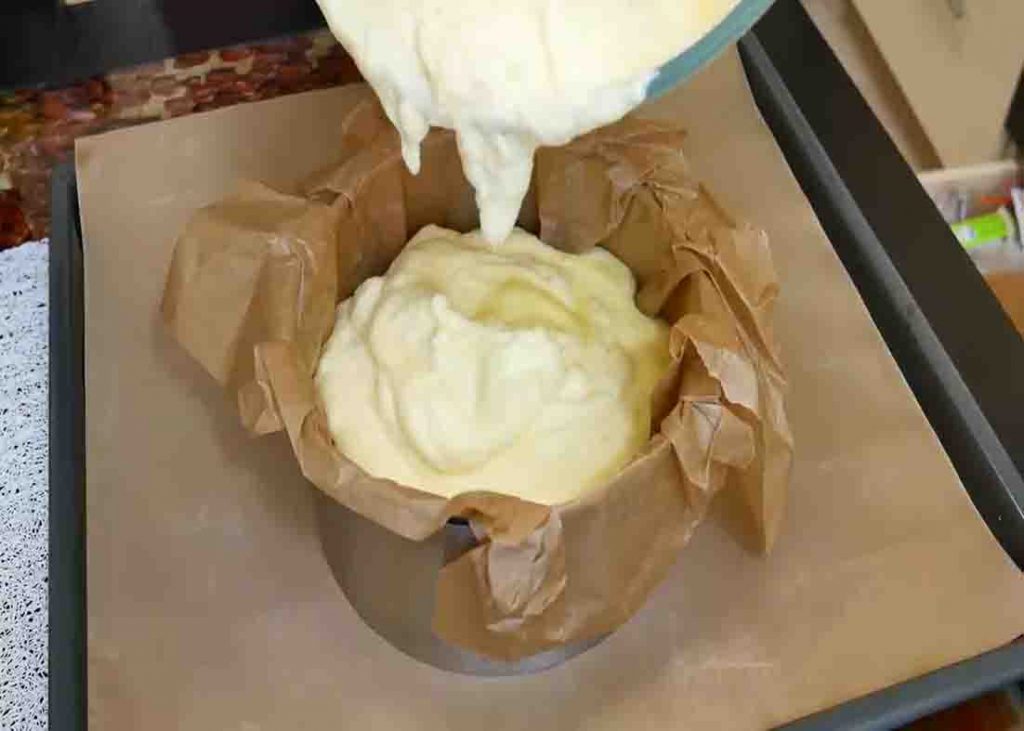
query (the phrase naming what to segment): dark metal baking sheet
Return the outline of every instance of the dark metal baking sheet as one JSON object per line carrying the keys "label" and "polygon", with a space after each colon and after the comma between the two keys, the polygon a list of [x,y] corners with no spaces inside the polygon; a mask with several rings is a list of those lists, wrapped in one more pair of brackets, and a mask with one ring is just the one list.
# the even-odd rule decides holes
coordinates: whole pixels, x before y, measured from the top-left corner
{"label": "dark metal baking sheet", "polygon": [[48,690],[50,731],[79,731],[86,728],[86,595],[84,381],[83,320],[83,264],[74,170],[69,162],[54,171],[51,188],[51,235],[49,257],[49,584]]}
{"label": "dark metal baking sheet", "polygon": [[[1024,342],[893,144],[797,0],[780,0],[739,46],[754,98],[801,186],[972,499],[992,532],[1019,566],[1024,567],[1024,392]],[[1024,638],[1010,645],[839,706],[786,726],[793,729],[889,729],[1024,678]]]}
{"label": "dark metal baking sheet", "polygon": [[1024,569],[1024,377],[1024,341],[961,246],[797,0],[779,0],[740,46],[756,101],[798,180],[979,512],[1009,555]]}
{"label": "dark metal baking sheet", "polygon": [[[984,518],[1019,564],[1023,555],[1009,525],[1020,519],[1019,462],[1024,459],[1021,399],[1023,386],[1010,378],[1024,366],[1023,347],[999,307],[958,246],[796,0],[781,0],[740,46],[755,97],[814,208]],[[50,730],[79,731],[87,726],[84,435],[82,250],[73,167],[58,168],[53,179],[53,224],[50,257],[50,635],[49,640]],[[788,725],[791,729],[887,729],[1024,677],[1024,640]],[[1004,347],[998,362],[984,368],[987,359]],[[955,299],[956,308],[943,306],[942,298]]]}

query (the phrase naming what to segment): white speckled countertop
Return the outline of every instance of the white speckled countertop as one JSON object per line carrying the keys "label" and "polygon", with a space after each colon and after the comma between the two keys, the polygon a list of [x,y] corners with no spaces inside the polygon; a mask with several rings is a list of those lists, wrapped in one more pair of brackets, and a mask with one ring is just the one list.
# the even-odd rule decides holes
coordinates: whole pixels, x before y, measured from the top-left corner
{"label": "white speckled countertop", "polygon": [[48,440],[48,243],[35,241],[0,253],[0,728],[28,731],[47,728]]}

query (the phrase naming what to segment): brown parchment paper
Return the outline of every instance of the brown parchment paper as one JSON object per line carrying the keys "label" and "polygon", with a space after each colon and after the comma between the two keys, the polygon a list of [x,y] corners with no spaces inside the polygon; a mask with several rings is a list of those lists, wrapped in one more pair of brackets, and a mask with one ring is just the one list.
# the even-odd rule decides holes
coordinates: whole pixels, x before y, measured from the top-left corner
{"label": "brown parchment paper", "polygon": [[1007,643],[1024,627],[1024,584],[978,517],[751,102],[737,57],[729,53],[679,91],[640,114],[676,122],[688,131],[683,147],[694,174],[737,219],[755,221],[768,232],[780,281],[774,328],[789,376],[787,407],[797,445],[783,527],[767,558],[740,545],[731,526],[745,517],[724,489],[709,516],[640,611],[599,645],[566,664],[540,674],[495,680],[450,675],[410,660],[367,628],[348,605],[321,557],[313,510],[314,489],[301,474],[283,433],[252,439],[239,428],[238,409],[168,334],[157,315],[175,239],[195,210],[227,197],[241,179],[260,180],[284,192],[326,161],[322,152],[339,139],[338,121],[358,99],[351,88],[300,95],[98,136],[78,143],[78,169],[86,250],[87,499],[90,722],[103,729],[386,727],[392,729],[678,729],[765,728]]}
{"label": "brown parchment paper", "polygon": [[[777,287],[765,233],[734,224],[690,175],[681,151],[684,134],[676,124],[637,119],[622,120],[563,148],[540,151],[533,187],[542,240],[577,253],[603,244],[635,271],[641,309],[670,323],[671,368],[654,396],[653,437],[639,455],[606,485],[567,505],[548,507],[481,490],[446,499],[367,474],[334,446],[313,380],[321,347],[333,330],[335,308],[367,277],[383,273],[411,236],[426,223],[476,228],[472,191],[462,173],[453,132],[436,130],[425,140],[421,171],[414,177],[405,169],[398,136],[369,88],[363,87],[353,108],[340,120],[342,156],[300,186],[303,195],[286,195],[258,184],[244,184],[231,196],[197,212],[177,241],[161,311],[177,340],[236,397],[244,424],[257,434],[285,427],[305,476],[335,499],[405,538],[424,539],[454,516],[472,519],[481,532],[481,544],[443,568],[439,575],[434,626],[444,639],[492,657],[513,659],[611,631],[628,618],[656,585],[706,513],[711,497],[728,482],[742,492],[763,549],[775,539],[788,478],[792,442],[783,407],[783,377],[767,333]],[[529,225],[536,216],[530,209],[520,224]]]}

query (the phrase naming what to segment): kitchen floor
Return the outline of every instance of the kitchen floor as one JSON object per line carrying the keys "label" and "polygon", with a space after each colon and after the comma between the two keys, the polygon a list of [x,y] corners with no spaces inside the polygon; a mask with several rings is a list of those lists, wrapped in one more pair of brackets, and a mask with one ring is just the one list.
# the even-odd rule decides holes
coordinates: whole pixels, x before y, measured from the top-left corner
{"label": "kitchen floor", "polygon": [[0,250],[49,235],[49,180],[53,166],[71,156],[75,138],[120,127],[199,112],[240,103],[352,82],[360,78],[355,65],[328,31],[324,30],[266,42],[188,54],[94,77],[63,88],[22,90],[0,94]]}

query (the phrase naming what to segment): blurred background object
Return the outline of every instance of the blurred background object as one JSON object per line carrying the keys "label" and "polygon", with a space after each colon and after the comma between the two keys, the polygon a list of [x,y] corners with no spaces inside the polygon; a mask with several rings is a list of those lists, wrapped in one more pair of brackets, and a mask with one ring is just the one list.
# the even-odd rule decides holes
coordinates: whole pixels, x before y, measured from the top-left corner
{"label": "blurred background object", "polygon": [[851,0],[861,17],[945,167],[969,165],[999,159],[1004,155],[1007,137],[1004,126],[1008,110],[1024,64],[1024,44],[1021,32],[1024,27],[1024,3],[1001,0],[961,0],[957,2],[937,2],[933,0]]}
{"label": "blurred background object", "polygon": [[1024,198],[1014,207],[1013,190],[1022,188],[1019,146],[1024,137],[1024,3],[998,0],[910,0],[894,3],[883,0],[802,0],[805,8],[910,166],[919,173],[923,185],[948,223],[956,230],[971,230],[972,218],[997,215],[1010,221],[1016,235],[965,247],[1019,331],[1024,332],[1024,245],[1019,232],[1024,229]]}

